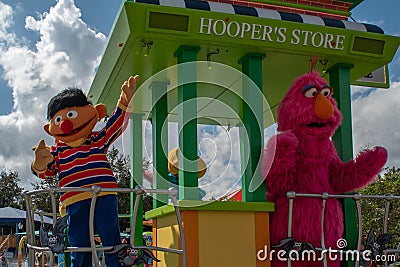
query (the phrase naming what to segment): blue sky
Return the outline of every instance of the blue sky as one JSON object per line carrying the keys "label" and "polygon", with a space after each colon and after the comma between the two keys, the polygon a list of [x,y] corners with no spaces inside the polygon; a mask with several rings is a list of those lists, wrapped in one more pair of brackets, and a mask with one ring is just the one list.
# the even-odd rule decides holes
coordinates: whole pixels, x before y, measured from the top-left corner
{"label": "blue sky", "polygon": [[[42,137],[48,144],[53,141],[43,133],[47,100],[57,93],[59,89],[71,86],[77,86],[87,90],[89,88],[106,43],[107,38],[121,5],[121,0],[48,0],[0,0],[0,159],[0,169],[18,170],[26,185],[35,180],[30,173],[29,167],[33,156],[31,149]],[[400,122],[400,62],[398,51],[393,61],[389,66],[391,85],[389,90],[380,89],[376,90],[359,87],[353,87],[353,117],[354,149],[356,153],[364,146],[384,145],[389,151],[388,166],[400,166]],[[387,34],[400,36],[400,25],[398,15],[400,8],[400,0],[366,0],[353,10],[352,18],[359,22],[365,22],[380,26]],[[234,147],[238,147],[238,134],[234,128],[228,137],[225,130],[218,129],[211,131],[205,130],[199,132],[200,137],[208,140],[204,145],[215,148],[215,144],[227,144],[232,141]],[[223,167],[229,175],[237,175],[238,159],[236,154],[233,161],[219,156],[213,152],[217,160],[214,167],[210,167],[208,173],[209,179]],[[146,137],[149,137],[148,127],[146,125]],[[221,155],[231,155],[222,151]]]}

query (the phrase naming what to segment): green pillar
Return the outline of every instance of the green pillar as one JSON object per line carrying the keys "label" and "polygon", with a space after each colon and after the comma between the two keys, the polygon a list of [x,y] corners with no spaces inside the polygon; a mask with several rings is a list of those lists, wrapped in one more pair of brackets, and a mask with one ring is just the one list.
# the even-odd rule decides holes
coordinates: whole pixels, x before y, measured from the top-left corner
{"label": "green pillar", "polygon": [[[243,99],[242,104],[243,104],[242,125],[240,128],[240,136],[241,141],[240,145],[241,153],[242,170],[243,174],[242,179],[242,198],[244,202],[262,202],[266,201],[266,189],[264,185],[259,186],[255,191],[249,192],[250,181],[253,179],[259,180],[261,175],[259,163],[263,148],[263,110],[262,89],[262,78],[263,74],[262,62],[265,57],[265,54],[248,53],[238,61],[242,66],[242,72],[250,78],[255,83],[256,87],[250,83],[247,79],[243,79],[243,84],[242,95]],[[254,90],[259,90],[259,92],[254,92]],[[248,164],[243,165],[244,161]]]}
{"label": "green pillar", "polygon": [[343,116],[342,124],[336,131],[334,137],[334,143],[339,155],[343,161],[350,161],[353,157],[352,127],[351,97],[350,78],[350,71],[353,66],[352,64],[336,64],[328,70],[330,79],[330,83],[334,90],[334,97]]}
{"label": "green pillar", "polygon": [[[197,162],[197,138],[197,83],[192,82],[188,83],[190,81],[196,81],[197,77],[196,70],[197,72],[196,64],[184,65],[185,66],[179,65],[178,70],[178,125],[179,147],[182,154],[179,154],[179,199],[194,200],[199,199],[198,189]],[[179,64],[189,62],[197,61],[197,54],[200,49],[199,47],[185,46],[180,46],[174,55],[177,59]]]}
{"label": "green pillar", "polygon": [[[150,89],[152,92],[152,138],[153,164],[154,168],[153,175],[153,189],[168,189],[169,186],[167,181],[168,167],[167,150],[168,152],[168,117],[167,94],[167,90],[168,82],[154,82],[150,85]],[[168,196],[164,194],[153,194],[153,209],[164,205],[168,203]]]}
{"label": "green pillar", "polygon": [[[330,83],[334,90],[334,97],[343,116],[342,124],[336,131],[333,138],[334,143],[337,150],[338,154],[345,163],[353,158],[352,126],[351,98],[350,77],[350,71],[354,66],[351,64],[336,64],[328,70],[330,79]],[[344,199],[343,204],[344,218],[345,230],[344,237],[347,241],[347,249],[356,249],[357,245],[357,222],[356,209],[354,201],[350,199]],[[354,262],[349,262],[347,263],[343,262],[344,265],[353,266]]]}
{"label": "green pillar", "polygon": [[[133,113],[130,119],[132,140],[131,145],[131,179],[130,184],[131,188],[135,188],[138,185],[143,185],[143,166],[142,158],[143,160],[142,137],[142,114]],[[136,227],[135,231],[134,244],[137,245],[142,245],[143,243],[142,232],[143,234],[143,198],[141,198],[138,209],[137,214]],[[132,216],[134,207],[134,203],[136,195],[131,192],[130,201],[131,201],[130,205],[131,223],[132,221]]]}

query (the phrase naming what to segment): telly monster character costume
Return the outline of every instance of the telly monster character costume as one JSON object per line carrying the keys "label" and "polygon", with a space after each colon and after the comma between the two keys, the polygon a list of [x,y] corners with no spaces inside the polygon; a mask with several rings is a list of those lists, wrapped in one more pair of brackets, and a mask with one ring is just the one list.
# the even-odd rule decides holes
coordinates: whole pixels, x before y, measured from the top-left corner
{"label": "telly monster character costume", "polygon": [[[385,148],[379,147],[362,151],[355,159],[345,163],[339,158],[331,138],[341,122],[342,116],[332,95],[332,90],[324,79],[316,72],[311,72],[297,78],[285,95],[277,111],[278,134],[270,139],[264,152],[263,165],[263,173],[265,177],[267,189],[267,199],[275,202],[276,211],[272,214],[270,223],[271,235],[271,245],[278,245],[282,239],[287,237],[288,206],[287,191],[321,194],[325,192],[332,194],[340,194],[358,189],[369,184],[381,170],[387,159],[387,152]],[[298,242],[309,242],[315,247],[321,247],[321,226],[322,200],[315,198],[299,198],[294,199],[292,236]],[[324,230],[325,244],[326,248],[337,249],[336,243],[343,235],[343,214],[341,205],[337,199],[328,199],[326,203]],[[322,261],[308,262],[294,261],[291,266],[323,266]],[[271,261],[274,266],[286,266],[288,262],[280,261],[275,258]],[[328,261],[328,266],[339,266],[339,261]]]}

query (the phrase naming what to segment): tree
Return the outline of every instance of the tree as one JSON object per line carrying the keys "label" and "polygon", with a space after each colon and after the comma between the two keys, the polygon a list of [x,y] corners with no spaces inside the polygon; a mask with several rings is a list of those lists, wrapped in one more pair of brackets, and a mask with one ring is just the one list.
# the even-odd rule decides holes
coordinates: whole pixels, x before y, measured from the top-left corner
{"label": "tree", "polygon": [[[107,152],[107,156],[116,179],[120,188],[130,188],[130,161],[129,156],[124,156],[120,154],[117,148],[113,147]],[[118,193],[119,211],[120,214],[129,214],[130,210],[130,199],[129,194],[125,193]]]}
{"label": "tree", "polygon": [[[130,168],[130,157],[120,154],[117,148],[113,147],[108,151],[107,156],[109,161],[120,188],[130,188],[131,171]],[[130,194],[126,193],[119,193],[118,196],[119,210],[119,214],[130,214]],[[143,207],[144,213],[152,208],[152,197],[145,194],[143,201]],[[120,218],[121,229],[129,228],[129,218]],[[148,166],[149,162],[144,159],[143,162],[144,166]]]}
{"label": "tree", "polygon": [[[49,193],[40,193],[32,195],[32,201],[34,205],[34,209],[36,210],[40,210],[46,213],[52,213],[52,208],[51,197]],[[58,182],[57,177],[53,177],[54,178],[41,179],[37,182],[33,183],[31,183],[33,190],[48,189],[49,187],[53,187],[57,188],[58,184]],[[60,194],[55,194],[55,198],[56,210],[58,213],[59,195]]]}
{"label": "tree", "polygon": [[23,188],[18,186],[18,182],[20,182],[20,179],[18,175],[18,172],[14,171],[1,171],[0,174],[0,207],[12,207],[21,209],[24,206],[22,196]]}
{"label": "tree", "polygon": [[[375,182],[359,192],[364,195],[381,195],[390,194],[398,196],[400,195],[400,168],[391,167],[393,168],[386,168],[383,176],[379,175]],[[385,200],[369,199],[362,199],[360,202],[362,211],[363,231],[364,235],[368,233],[373,226],[375,229],[375,233],[382,233],[384,214]],[[397,215],[400,214],[400,200],[395,200],[391,201],[388,224],[388,233],[400,233],[400,217]]]}
{"label": "tree", "polygon": [[[117,181],[120,188],[129,187],[130,183],[130,174],[129,163],[130,161],[128,156],[124,156],[114,147],[113,147],[107,151],[107,157],[109,161],[115,177]],[[129,214],[130,210],[130,194],[124,193],[118,193],[118,214]],[[129,227],[129,218],[124,217],[120,219],[120,225],[121,229],[125,229]]]}

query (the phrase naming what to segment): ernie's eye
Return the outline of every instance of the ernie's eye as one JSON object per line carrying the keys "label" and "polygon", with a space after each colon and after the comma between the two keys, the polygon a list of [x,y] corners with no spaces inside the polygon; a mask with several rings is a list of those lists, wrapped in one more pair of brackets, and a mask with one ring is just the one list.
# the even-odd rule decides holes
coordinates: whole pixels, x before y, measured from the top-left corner
{"label": "ernie's eye", "polygon": [[313,88],[308,89],[303,93],[305,97],[310,98],[312,98],[316,96],[318,92],[316,88],[313,87]]}
{"label": "ernie's eye", "polygon": [[331,93],[331,89],[329,88],[323,88],[320,92],[323,96],[328,97]]}
{"label": "ernie's eye", "polygon": [[67,118],[76,118],[78,116],[78,112],[74,110],[70,110],[72,111],[68,111],[67,115],[66,113]]}
{"label": "ernie's eye", "polygon": [[57,116],[54,120],[54,124],[56,125],[60,125],[59,124],[62,120],[62,116],[61,115]]}

